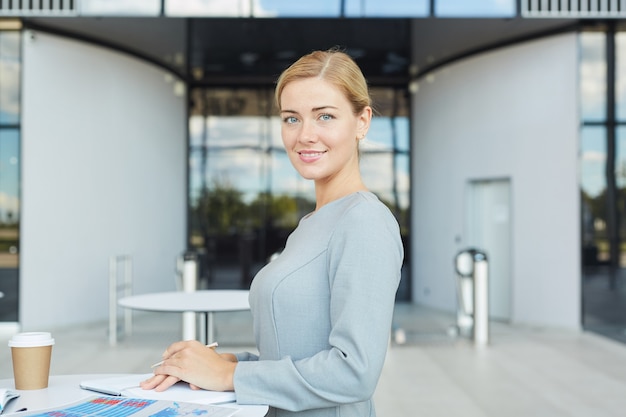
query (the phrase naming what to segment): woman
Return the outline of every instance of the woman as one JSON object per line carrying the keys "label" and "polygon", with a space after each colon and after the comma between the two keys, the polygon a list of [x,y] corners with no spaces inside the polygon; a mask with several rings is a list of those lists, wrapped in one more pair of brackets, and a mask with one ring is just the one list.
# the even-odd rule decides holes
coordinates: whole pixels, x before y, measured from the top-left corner
{"label": "woman", "polygon": [[285,148],[293,165],[299,174],[315,182],[316,210],[304,217],[289,238],[281,255],[263,268],[251,283],[250,302],[259,356],[251,354],[219,354],[195,341],[177,342],[168,347],[163,356],[165,362],[155,370],[155,376],[141,384],[144,389],[164,390],[181,379],[193,387],[214,390],[234,390],[239,404],[269,404],[271,416],[376,416],[372,399],[384,361],[389,338],[395,295],[400,278],[403,250],[397,222],[389,210],[363,184],[359,169],[359,141],[364,138],[370,126],[372,109],[366,81],[356,63],[342,51],[315,51],[301,58],[286,70],[278,79],[275,95],[282,122],[281,133]]}

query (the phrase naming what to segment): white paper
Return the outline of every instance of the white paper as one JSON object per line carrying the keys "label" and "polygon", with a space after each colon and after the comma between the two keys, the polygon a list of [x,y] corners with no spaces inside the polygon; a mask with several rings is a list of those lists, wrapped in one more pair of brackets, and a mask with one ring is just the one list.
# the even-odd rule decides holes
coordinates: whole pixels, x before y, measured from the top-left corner
{"label": "white paper", "polygon": [[138,384],[154,375],[150,374],[136,374],[118,377],[111,377],[92,380],[85,380],[80,383],[81,388],[112,395],[120,395],[125,397],[186,402],[200,404],[216,404],[232,402],[236,401],[235,393],[231,391],[222,392],[218,391],[198,390],[192,390],[188,383],[180,382],[161,392],[157,392],[153,390],[144,390]]}
{"label": "white paper", "polygon": [[20,394],[14,391],[7,389],[1,388],[0,391],[0,414],[3,412],[8,402],[20,396]]}

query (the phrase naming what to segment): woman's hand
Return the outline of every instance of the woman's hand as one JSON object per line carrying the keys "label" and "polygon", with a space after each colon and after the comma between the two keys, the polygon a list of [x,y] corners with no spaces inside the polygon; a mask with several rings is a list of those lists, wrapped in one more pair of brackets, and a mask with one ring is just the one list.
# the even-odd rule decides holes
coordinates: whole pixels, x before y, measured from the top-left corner
{"label": "woman's hand", "polygon": [[154,389],[158,391],[163,391],[181,380],[189,383],[192,389],[203,389],[219,391],[228,391],[234,389],[233,378],[237,360],[235,355],[226,353],[219,355],[213,348],[209,348],[197,341],[182,341],[170,345],[163,354],[163,363],[154,370],[155,375],[139,385],[144,389]]}

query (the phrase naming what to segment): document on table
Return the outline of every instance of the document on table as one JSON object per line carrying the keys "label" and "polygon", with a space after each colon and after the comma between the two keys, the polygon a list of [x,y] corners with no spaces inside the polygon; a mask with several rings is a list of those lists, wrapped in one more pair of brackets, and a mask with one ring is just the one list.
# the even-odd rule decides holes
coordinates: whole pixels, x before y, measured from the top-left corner
{"label": "document on table", "polygon": [[19,397],[21,395],[15,391],[9,389],[5,389],[3,388],[1,389],[0,390],[0,415],[4,412],[6,405],[12,400]]}
{"label": "document on table", "polygon": [[29,412],[20,412],[20,416],[25,417],[75,416],[90,417],[151,417],[155,416],[166,417],[229,417],[240,411],[234,408],[221,407],[217,405],[194,404],[182,402],[157,400],[116,397],[107,396],[107,397],[96,396],[81,400],[69,405],[45,410]]}
{"label": "document on table", "polygon": [[80,388],[111,395],[138,398],[158,400],[180,401],[198,404],[218,404],[232,402],[236,401],[235,393],[231,391],[222,392],[218,391],[198,390],[194,390],[189,387],[189,384],[181,381],[166,390],[161,392],[157,392],[153,390],[145,390],[140,387],[139,383],[154,375],[153,374],[136,374],[87,380],[80,381]]}

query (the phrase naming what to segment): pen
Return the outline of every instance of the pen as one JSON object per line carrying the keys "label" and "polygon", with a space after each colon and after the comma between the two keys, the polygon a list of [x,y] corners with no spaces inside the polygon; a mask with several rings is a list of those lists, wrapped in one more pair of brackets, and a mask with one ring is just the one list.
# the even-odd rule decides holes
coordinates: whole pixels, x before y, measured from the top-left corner
{"label": "pen", "polygon": [[[163,360],[151,365],[151,368],[154,368],[159,366],[163,364],[164,360]],[[207,345],[206,346],[206,347],[211,348],[217,347],[218,345],[218,343],[216,342],[214,342]]]}

